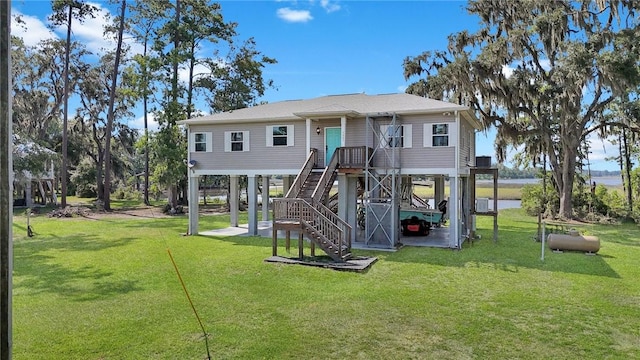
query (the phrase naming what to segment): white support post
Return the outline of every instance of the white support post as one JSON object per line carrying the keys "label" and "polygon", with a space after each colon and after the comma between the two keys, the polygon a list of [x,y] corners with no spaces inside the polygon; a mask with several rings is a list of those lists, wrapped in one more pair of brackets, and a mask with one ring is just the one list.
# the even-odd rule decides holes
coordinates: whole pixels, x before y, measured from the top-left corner
{"label": "white support post", "polygon": [[337,178],[338,180],[338,211],[337,215],[342,219],[347,219],[348,209],[348,180],[346,174],[338,174]]}
{"label": "white support post", "polygon": [[346,134],[347,120],[346,116],[342,116],[341,119],[341,147],[345,147],[346,145]]}
{"label": "white support post", "polygon": [[449,180],[450,191],[447,211],[449,215],[450,241],[449,247],[459,249],[459,223],[460,219],[459,212],[458,185],[458,177],[450,177]]}
{"label": "white support post", "polygon": [[[470,188],[470,184],[469,177],[465,176],[461,178],[461,191],[464,195],[461,202],[461,210],[463,217],[465,220],[462,226],[462,233],[465,237],[470,235],[471,225],[471,221]],[[463,239],[460,244],[464,241]]]}
{"label": "white support post", "polygon": [[311,125],[311,120],[312,119],[308,118],[306,120],[306,135],[305,139],[306,143],[306,149],[305,156],[306,156],[310,153],[311,147],[311,130],[312,132]]}
{"label": "white support post", "polygon": [[189,200],[188,203],[189,215],[188,213],[189,221],[189,227],[188,231],[189,235],[194,235],[198,234],[199,214],[199,178],[196,174],[195,176],[190,174],[189,178],[188,187]]}
{"label": "white support post", "polygon": [[542,230],[541,249],[541,261],[544,261],[545,254],[546,228],[546,223],[544,220],[542,223]]}
{"label": "white support post", "polygon": [[262,221],[268,221],[269,219],[269,202],[270,198],[269,195],[269,189],[270,177],[267,175],[263,175],[262,178],[263,179],[262,186],[262,192],[261,196],[262,200]]}
{"label": "white support post", "polygon": [[258,205],[257,207],[258,199],[257,195],[258,191],[257,180],[255,175],[249,175],[248,178],[247,192],[248,212],[248,234],[253,236],[258,235]]}
{"label": "white support post", "polygon": [[282,180],[282,187],[283,187],[282,191],[283,196],[287,194],[290,188],[293,181],[293,179],[291,175],[283,175]]}
{"label": "white support post", "polygon": [[438,209],[437,208],[438,203],[444,199],[445,189],[445,180],[443,176],[439,176],[434,179],[434,208]]}
{"label": "white support post", "polygon": [[356,241],[357,217],[357,185],[358,179],[355,177],[346,177],[347,184],[346,201],[346,217],[344,218],[347,222],[352,228],[351,235],[351,239],[352,243]]}
{"label": "white support post", "polygon": [[230,213],[230,226],[234,227],[238,227],[238,219],[239,199],[238,192],[239,194],[238,175],[230,175],[229,181],[230,181],[229,187],[230,187],[229,199]]}

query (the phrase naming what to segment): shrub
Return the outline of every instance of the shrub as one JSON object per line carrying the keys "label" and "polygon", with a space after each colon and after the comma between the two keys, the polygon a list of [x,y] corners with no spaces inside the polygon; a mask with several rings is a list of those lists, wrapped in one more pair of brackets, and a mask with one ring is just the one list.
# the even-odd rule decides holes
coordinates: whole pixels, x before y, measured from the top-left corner
{"label": "shrub", "polygon": [[184,214],[184,210],[183,206],[178,206],[174,208],[172,208],[170,204],[166,204],[163,206],[163,210],[162,210],[164,214],[175,215],[180,214]]}
{"label": "shrub", "polygon": [[553,186],[547,185],[546,198],[543,194],[543,188],[542,184],[527,184],[522,187],[521,206],[522,208],[528,215],[535,216],[540,212],[544,212],[544,216],[552,216],[557,213],[559,206],[559,197]]}
{"label": "shrub", "polygon": [[77,197],[82,198],[93,198],[97,197],[97,193],[96,186],[95,184],[86,183],[77,184],[75,188],[75,193]]}
{"label": "shrub", "polygon": [[132,189],[128,187],[121,186],[116,189],[113,194],[114,198],[121,200],[140,200],[142,196],[140,192]]}

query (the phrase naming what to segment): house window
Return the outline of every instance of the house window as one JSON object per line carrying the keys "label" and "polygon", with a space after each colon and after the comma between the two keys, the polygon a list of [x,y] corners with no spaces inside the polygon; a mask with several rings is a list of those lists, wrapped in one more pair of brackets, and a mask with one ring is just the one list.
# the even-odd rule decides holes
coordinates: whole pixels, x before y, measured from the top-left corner
{"label": "house window", "polygon": [[225,134],[225,152],[242,152],[249,151],[249,131],[226,131]]}
{"label": "house window", "polygon": [[439,123],[435,124],[431,123],[425,123],[424,126],[424,141],[423,145],[426,147],[445,147],[456,146],[455,141],[456,142],[454,134],[455,130],[454,123]]}
{"label": "house window", "polygon": [[279,146],[294,146],[294,136],[293,125],[276,125],[272,126],[266,126],[266,143],[268,147]]}
{"label": "house window", "polygon": [[432,144],[434,147],[445,146],[449,146],[449,135],[448,124],[432,124],[433,133],[433,139]]}
{"label": "house window", "polygon": [[243,137],[243,132],[231,132],[231,151],[243,151],[243,146],[244,142]]}
{"label": "house window", "polygon": [[195,152],[206,152],[207,148],[206,138],[206,134],[202,133],[196,133],[195,136],[195,143],[194,141],[195,148]]}
{"label": "house window", "polygon": [[212,132],[197,132],[195,133],[191,133],[191,137],[190,150],[192,152],[212,152]]}
{"label": "house window", "polygon": [[411,125],[381,125],[380,147],[394,147],[409,148],[412,146],[411,131]]}

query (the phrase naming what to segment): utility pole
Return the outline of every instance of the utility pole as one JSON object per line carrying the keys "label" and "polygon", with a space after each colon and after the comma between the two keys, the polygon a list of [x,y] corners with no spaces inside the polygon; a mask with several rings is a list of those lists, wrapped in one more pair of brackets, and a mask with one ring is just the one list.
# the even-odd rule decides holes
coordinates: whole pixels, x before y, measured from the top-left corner
{"label": "utility pole", "polygon": [[12,147],[11,86],[10,26],[11,20],[11,1],[0,1],[0,360],[10,360],[12,352],[12,265],[13,258],[12,249],[12,215],[13,203],[12,199],[13,183]]}

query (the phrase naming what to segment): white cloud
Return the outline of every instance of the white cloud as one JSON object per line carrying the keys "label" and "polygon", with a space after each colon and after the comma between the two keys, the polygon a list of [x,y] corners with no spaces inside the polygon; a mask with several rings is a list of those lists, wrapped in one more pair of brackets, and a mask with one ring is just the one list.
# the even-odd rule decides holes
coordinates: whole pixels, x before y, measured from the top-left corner
{"label": "white cloud", "polygon": [[285,8],[281,8],[277,10],[277,16],[281,19],[288,22],[307,22],[313,19],[309,10],[294,10],[287,7]]}
{"label": "white cloud", "polygon": [[[128,124],[131,128],[141,130],[140,133],[143,134],[144,128],[144,117],[145,116],[141,115],[134,120]],[[154,114],[155,113],[148,113],[147,116],[148,127],[149,131],[157,131],[159,128],[159,126]]]}
{"label": "white cloud", "polygon": [[54,39],[58,37],[50,30],[49,30],[43,22],[36,17],[15,12],[15,15],[19,17],[24,23],[18,23],[13,16],[11,22],[11,31],[12,35],[22,38],[26,46],[35,46],[41,41],[47,39]]}
{"label": "white cloud", "polygon": [[552,69],[551,68],[550,61],[549,59],[541,59],[540,61],[540,65],[541,65],[543,69],[548,70]]}
{"label": "white cloud", "polygon": [[502,74],[507,78],[511,77],[514,71],[514,68],[507,65],[503,65],[502,68]]}
{"label": "white cloud", "polygon": [[[194,68],[194,78],[196,78],[200,75],[206,75],[211,74],[211,70],[208,67],[201,64],[196,64]],[[181,67],[178,72],[178,76],[180,81],[186,84],[188,83],[189,79],[189,69],[186,67]]]}
{"label": "white cloud", "polygon": [[[113,20],[113,16],[109,9],[104,8],[101,3],[89,3],[97,8],[94,18],[88,17],[82,21],[74,20],[72,24],[72,34],[73,40],[83,43],[89,51],[96,55],[100,55],[106,52],[114,50],[117,44],[116,33],[104,34],[105,26],[110,25]],[[142,45],[134,41],[132,35],[124,33],[123,38],[124,43],[131,48],[131,55],[142,53],[143,49]],[[56,26],[56,31],[62,36],[66,36],[66,25]]]}
{"label": "white cloud", "polygon": [[335,3],[331,3],[329,0],[321,0],[321,6],[325,9],[327,13],[331,13],[337,11],[341,9],[341,6]]}
{"label": "white cloud", "polygon": [[[100,4],[94,3],[90,3],[90,5],[95,6],[98,10],[95,14],[94,18],[89,17],[85,18],[82,22],[74,19],[71,27],[73,39],[82,43],[86,46],[89,51],[95,54],[101,54],[105,52],[105,49],[114,49],[116,44],[114,38],[106,38],[104,35],[104,29],[111,14],[110,14],[109,10],[103,8]],[[67,29],[65,24],[56,28],[57,31],[62,34],[66,34]]]}
{"label": "white cloud", "polygon": [[400,93],[405,93],[408,87],[407,85],[401,85],[397,87],[397,91]]}
{"label": "white cloud", "polygon": [[595,134],[590,134],[587,139],[590,149],[589,160],[592,161],[604,160],[611,157],[618,156],[619,152],[618,145],[614,145],[609,139],[602,139],[598,138]]}

